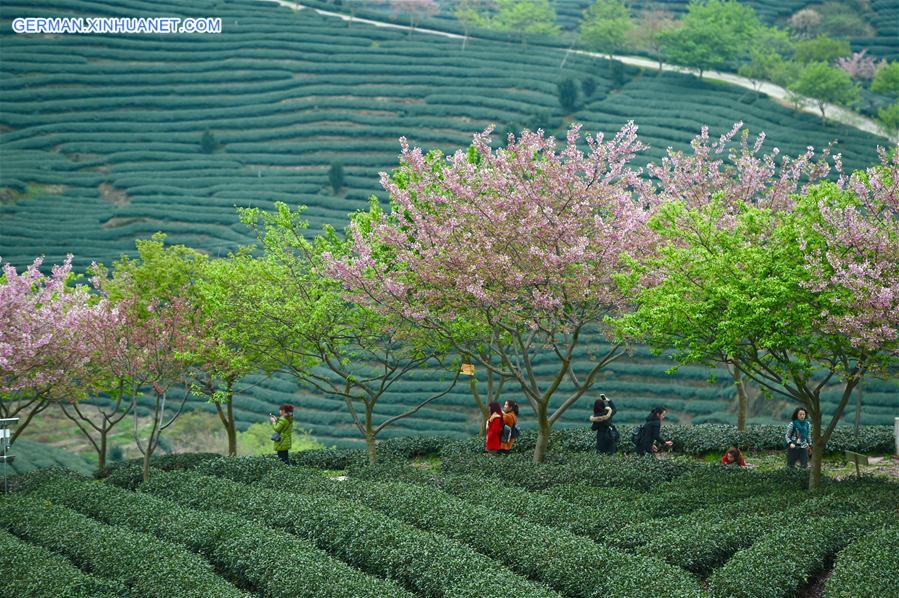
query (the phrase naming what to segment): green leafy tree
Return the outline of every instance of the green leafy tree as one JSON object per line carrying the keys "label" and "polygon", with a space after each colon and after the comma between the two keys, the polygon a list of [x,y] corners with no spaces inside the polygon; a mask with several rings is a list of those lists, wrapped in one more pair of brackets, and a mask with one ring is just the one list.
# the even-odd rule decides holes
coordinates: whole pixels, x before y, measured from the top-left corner
{"label": "green leafy tree", "polygon": [[829,103],[849,106],[858,100],[859,90],[846,72],[822,62],[816,62],[808,65],[801,71],[799,77],[788,89],[792,92],[812,99],[817,106],[821,114],[822,122],[826,119],[825,106]]}
{"label": "green leafy tree", "polygon": [[578,89],[574,80],[570,78],[566,78],[558,84],[559,104],[566,113],[571,113],[577,108],[578,98]]}
{"label": "green leafy tree", "polygon": [[608,61],[609,77],[615,87],[619,88],[625,84],[625,67],[623,63],[616,60]]}
{"label": "green leafy tree", "polygon": [[899,130],[899,103],[895,103],[879,110],[878,115],[880,121],[889,133],[896,134]]}
{"label": "green leafy tree", "polygon": [[785,31],[772,28],[764,28],[759,30],[754,43],[749,51],[749,62],[741,65],[738,70],[738,74],[751,80],[758,95],[761,84],[767,81],[776,81],[784,68],[785,58],[791,55],[794,50],[792,43]]}
{"label": "green leafy tree", "polygon": [[[312,242],[305,238],[307,224],[302,218],[302,209],[294,210],[279,202],[272,213],[249,208],[240,212],[242,220],[254,228],[265,253],[260,261],[267,274],[255,283],[241,284],[233,290],[244,307],[244,320],[240,325],[252,335],[253,341],[260,351],[303,383],[343,400],[354,425],[366,441],[370,464],[377,461],[377,435],[397,421],[415,414],[423,407],[446,395],[458,382],[458,364],[451,365],[444,360],[445,349],[414,327],[364,308],[346,298],[341,286],[326,273],[323,256],[337,256],[347,251],[347,243],[329,228]],[[412,371],[434,365],[451,368],[456,374],[445,388],[398,414],[384,418],[379,417],[379,403],[386,393]],[[370,216],[368,211],[354,215],[356,225],[365,227]]]}
{"label": "green leafy tree", "polygon": [[270,373],[278,368],[278,364],[268,359],[266,351],[261,350],[258,344],[252,341],[246,328],[239,325],[243,316],[240,312],[247,308],[233,291],[235,286],[248,283],[259,284],[264,273],[258,266],[258,262],[242,251],[225,258],[212,260],[203,264],[191,293],[206,324],[204,330],[206,340],[205,349],[190,372],[190,382],[194,393],[205,398],[215,406],[217,415],[226,432],[229,456],[237,455],[237,431],[234,398],[236,392],[245,392],[245,388],[238,387],[242,380],[253,371],[262,370]]}
{"label": "green leafy tree", "polygon": [[783,58],[775,51],[762,47],[755,47],[750,50],[750,58],[749,62],[741,65],[738,70],[738,74],[750,80],[758,96],[762,84],[766,81],[775,81],[782,71],[784,64]]}
{"label": "green leafy tree", "polygon": [[584,95],[585,99],[591,98],[594,94],[596,90],[596,80],[591,77],[587,77],[581,81],[581,89]]}
{"label": "green leafy tree", "polygon": [[695,2],[690,4],[687,15],[682,19],[679,27],[663,32],[661,36],[666,57],[674,63],[698,68],[700,79],[706,70],[733,64],[747,52],[761,25],[752,7],[732,1],[709,0],[708,2]]}
{"label": "green leafy tree", "polygon": [[631,43],[637,48],[647,51],[658,60],[658,68],[661,73],[664,55],[663,49],[664,45],[663,40],[664,33],[674,28],[676,23],[673,13],[662,5],[656,4],[651,4],[640,13],[637,25],[630,32]]}
{"label": "green leafy tree", "polygon": [[339,193],[344,184],[344,172],[343,165],[339,162],[333,162],[329,169],[328,178],[334,194]]}
{"label": "green leafy tree", "polygon": [[213,153],[219,146],[218,142],[211,131],[207,130],[201,135],[200,143],[201,151],[208,154]]}
{"label": "green leafy tree", "polygon": [[561,31],[556,22],[556,12],[548,0],[495,0],[496,14],[487,21],[488,26],[494,30],[512,33],[519,37],[523,45],[526,45],[528,35],[558,35]]}
{"label": "green leafy tree", "polygon": [[486,10],[490,4],[489,0],[460,0],[456,5],[453,15],[462,24],[464,36],[462,50],[466,49],[471,30],[476,27],[488,27],[488,19],[486,15]]}
{"label": "green leafy tree", "polygon": [[608,54],[610,59],[614,53],[622,49],[629,33],[634,26],[629,12],[625,5],[619,0],[597,0],[591,7],[584,11],[582,20],[580,24],[579,39],[581,45],[588,50]]}
{"label": "green leafy tree", "polygon": [[825,35],[819,35],[812,39],[798,42],[795,49],[794,60],[801,64],[810,64],[816,62],[821,62],[830,64],[838,58],[849,56],[851,53],[851,48],[848,40],[839,40],[833,39]]}
{"label": "green leafy tree", "polygon": [[878,69],[871,85],[871,90],[875,93],[886,95],[894,97],[899,97],[899,61],[895,61]]}

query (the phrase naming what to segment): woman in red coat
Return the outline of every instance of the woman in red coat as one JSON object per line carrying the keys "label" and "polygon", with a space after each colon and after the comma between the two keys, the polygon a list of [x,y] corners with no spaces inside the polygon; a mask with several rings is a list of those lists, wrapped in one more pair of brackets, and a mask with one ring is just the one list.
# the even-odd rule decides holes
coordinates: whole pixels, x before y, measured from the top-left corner
{"label": "woman in red coat", "polygon": [[489,452],[497,452],[501,447],[501,436],[504,424],[502,409],[500,403],[496,402],[492,402],[488,405],[490,413],[486,425],[486,434],[485,449]]}

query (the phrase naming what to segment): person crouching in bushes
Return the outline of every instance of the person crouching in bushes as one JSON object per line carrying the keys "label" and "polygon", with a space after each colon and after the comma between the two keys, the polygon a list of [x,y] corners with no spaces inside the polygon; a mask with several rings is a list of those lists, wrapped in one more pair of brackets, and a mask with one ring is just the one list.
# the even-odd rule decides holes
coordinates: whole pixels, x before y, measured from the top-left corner
{"label": "person crouching in bushes", "polygon": [[740,467],[747,467],[741,452],[737,447],[730,447],[725,453],[720,462],[725,465],[737,465]]}
{"label": "person crouching in bushes", "polygon": [[273,429],[272,439],[277,456],[284,462],[289,464],[288,452],[291,447],[292,437],[293,413],[293,406],[289,404],[282,404],[279,410],[279,418],[271,414],[270,419]]}
{"label": "person crouching in bushes", "polygon": [[[504,427],[501,436],[500,447],[497,453],[504,454],[509,454],[515,441],[515,438],[512,432],[516,427],[519,411],[519,407],[517,402],[508,400],[504,404],[502,410],[502,418],[504,423]],[[502,441],[508,435],[507,441]],[[508,427],[508,432],[504,429]]]}
{"label": "person crouching in bushes", "polygon": [[501,447],[501,436],[504,423],[502,409],[499,402],[493,401],[488,406],[490,412],[486,424],[486,432],[485,449],[489,452],[498,452]]}
{"label": "person crouching in bushes", "polygon": [[799,406],[793,413],[785,437],[785,443],[787,450],[787,467],[794,467],[797,461],[799,461],[801,468],[808,468],[808,460],[811,444],[811,430],[807,415],[807,410]]}
{"label": "person crouching in bushes", "polygon": [[596,432],[596,450],[598,454],[607,454],[612,455],[616,452],[617,446],[617,431],[614,427],[611,420],[617,411],[612,401],[608,399],[604,394],[601,394],[599,399],[594,402],[593,411],[593,415],[589,418],[592,423],[592,430]]}
{"label": "person crouching in bushes", "polygon": [[636,447],[636,451],[638,455],[644,455],[650,453],[657,453],[659,450],[657,444],[663,444],[670,447],[674,444],[671,440],[665,441],[660,436],[661,424],[668,411],[665,407],[656,407],[650,413],[642,425],[642,429],[635,443]]}

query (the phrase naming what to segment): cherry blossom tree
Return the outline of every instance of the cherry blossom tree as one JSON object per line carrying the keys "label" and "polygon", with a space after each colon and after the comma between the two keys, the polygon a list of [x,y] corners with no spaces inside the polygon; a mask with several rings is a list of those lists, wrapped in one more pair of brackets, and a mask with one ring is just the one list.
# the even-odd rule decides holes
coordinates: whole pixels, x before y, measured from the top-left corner
{"label": "cherry blossom tree", "polygon": [[[629,122],[612,140],[587,135],[588,154],[579,151],[580,125],[573,125],[560,152],[554,138],[525,130],[518,139],[510,134],[507,147],[493,151],[488,130],[474,136],[473,145],[446,158],[437,150],[426,155],[401,139],[401,167],[390,176],[381,172],[381,184],[391,197],[390,214],[373,207],[363,226],[355,222],[350,229],[350,250],[346,257],[330,256],[330,273],[341,281],[354,301],[380,313],[405,319],[474,360],[478,366],[517,383],[536,415],[539,435],[533,459],[543,461],[551,427],[591,386],[600,369],[623,353],[620,343],[596,356],[588,368],[577,371],[573,360],[586,335],[606,332],[604,320],[628,310],[628,301],[613,281],[623,267],[623,256],[640,256],[651,249],[652,239],[645,226],[653,199],[648,184],[629,163],[644,146],[638,140],[636,126]],[[547,378],[538,373],[537,360],[549,357],[552,370]],[[571,391],[560,401],[554,399],[564,382]]]}
{"label": "cherry blossom tree", "polygon": [[108,440],[111,430],[127,416],[130,404],[129,397],[136,399],[140,392],[138,378],[131,373],[139,367],[139,358],[131,353],[127,339],[137,323],[127,316],[134,312],[105,299],[99,302],[89,316],[83,319],[79,328],[79,333],[90,355],[89,393],[95,398],[95,412],[76,401],[59,403],[64,416],[71,420],[88,440],[98,454],[98,470],[105,470],[108,451]]}
{"label": "cherry blossom tree", "polygon": [[837,58],[836,65],[850,76],[854,80],[872,80],[875,76],[877,72],[877,65],[873,57],[866,56],[867,49],[864,49],[859,52],[855,52],[849,57],[845,57]]}
{"label": "cherry blossom tree", "polygon": [[84,287],[71,285],[71,254],[63,264],[52,267],[50,276],[41,272],[43,258],[37,258],[21,275],[11,264],[4,264],[0,285],[0,418],[21,417],[12,437],[12,443],[22,434],[34,416],[43,411],[55,400],[74,401],[84,394],[83,380],[88,374],[89,352],[80,331],[81,324],[92,313],[89,294]]}
{"label": "cherry blossom tree", "polygon": [[[113,264],[112,270],[97,264],[92,265],[93,283],[107,299],[118,304],[124,312],[121,317],[130,324],[122,327],[120,338],[99,338],[98,345],[111,361],[109,367],[114,376],[128,381],[131,387],[130,408],[133,418],[133,433],[137,447],[143,456],[143,474],[145,480],[149,479],[149,463],[163,433],[183,411],[191,390],[189,375],[191,367],[201,362],[208,352],[211,342],[202,310],[191,294],[191,286],[197,279],[206,258],[200,253],[181,245],[165,246],[165,235],[157,234],[152,239],[136,241],[138,259],[124,257]],[[140,429],[139,392],[148,388],[151,392],[150,421],[149,429]],[[170,410],[169,394],[176,386],[184,389],[181,397]]]}

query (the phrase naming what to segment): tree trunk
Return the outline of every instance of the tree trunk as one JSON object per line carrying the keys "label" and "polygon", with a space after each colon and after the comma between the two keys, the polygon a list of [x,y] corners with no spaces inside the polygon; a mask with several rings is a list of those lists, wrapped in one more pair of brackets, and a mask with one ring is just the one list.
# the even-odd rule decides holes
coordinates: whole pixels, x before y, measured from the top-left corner
{"label": "tree trunk", "polygon": [[812,430],[812,447],[809,482],[809,490],[814,491],[821,486],[824,447],[826,439],[822,439],[821,429],[822,419],[820,408],[818,408],[810,411]]}
{"label": "tree trunk", "polygon": [[365,434],[365,438],[367,446],[368,460],[369,465],[375,465],[377,462],[377,455],[376,438],[372,428],[372,408],[370,405],[366,405]]}
{"label": "tree trunk", "polygon": [[143,481],[147,482],[149,479],[150,461],[151,453],[150,445],[148,442],[148,446],[143,456]]}
{"label": "tree trunk", "polygon": [[[34,416],[48,407],[50,401],[45,398],[38,398],[27,401],[25,405],[14,410],[4,408],[2,414],[2,418],[8,418],[19,417],[19,422],[17,422],[15,430],[11,433],[10,444],[14,444],[18,438],[31,421]],[[19,413],[33,406],[26,416],[19,416]]]}
{"label": "tree trunk", "polygon": [[[226,392],[225,409],[223,409],[221,404],[217,401],[213,400],[217,414],[226,431],[228,446],[228,456],[237,456],[236,435],[236,422],[233,407],[233,388],[235,380],[229,377],[226,381]],[[211,385],[206,388],[207,395],[214,399],[214,389]]]}
{"label": "tree trunk", "polygon": [[827,430],[822,432],[821,428],[822,418],[820,397],[815,393],[812,408],[808,412],[812,419],[812,469],[809,481],[809,490],[816,490],[820,485],[822,478],[822,462],[826,444],[831,437],[834,429],[841,418],[856,385],[860,382],[862,373],[856,371],[845,383],[844,390]]}
{"label": "tree trunk", "polygon": [[371,434],[367,434],[366,437],[368,460],[369,465],[375,465],[377,462],[377,455],[376,440],[375,436]]}
{"label": "tree trunk", "polygon": [[228,456],[237,456],[236,424],[233,409],[233,402],[230,390],[227,405],[227,423],[226,428],[228,440]]}
{"label": "tree trunk", "polygon": [[857,436],[860,431],[860,426],[861,412],[863,397],[863,383],[860,383],[857,389],[855,406],[854,423],[854,432]]}
{"label": "tree trunk", "polygon": [[538,420],[538,436],[534,451],[533,460],[534,463],[544,463],[546,451],[548,445],[551,427],[548,420],[546,404],[541,403],[536,413]]}
{"label": "tree trunk", "polygon": [[110,428],[105,427],[105,421],[104,424],[101,428],[100,433],[100,439],[98,453],[98,471],[104,471],[106,466],[107,448],[107,435]]}
{"label": "tree trunk", "polygon": [[738,406],[737,409],[737,425],[738,431],[744,431],[747,417],[747,399],[745,387],[745,382],[742,377],[741,371],[738,365],[734,365],[732,373],[737,391]]}
{"label": "tree trunk", "polygon": [[474,399],[479,409],[481,416],[479,430],[480,437],[486,437],[486,423],[489,413],[485,404],[481,399],[477,389],[477,380],[473,375],[470,379],[470,388]]}

